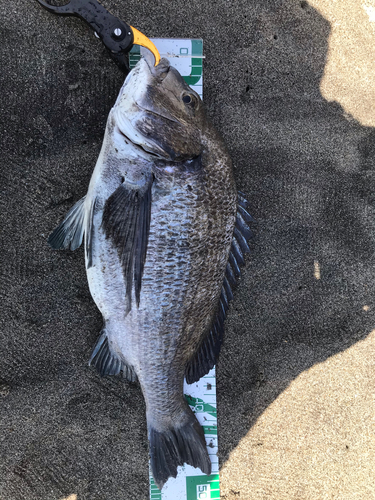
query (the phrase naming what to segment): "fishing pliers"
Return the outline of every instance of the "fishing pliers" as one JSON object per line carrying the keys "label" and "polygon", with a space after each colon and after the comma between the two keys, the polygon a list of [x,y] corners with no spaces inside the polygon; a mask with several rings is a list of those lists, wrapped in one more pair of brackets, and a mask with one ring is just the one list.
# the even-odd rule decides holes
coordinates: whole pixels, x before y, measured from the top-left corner
{"label": "fishing pliers", "polygon": [[96,0],[71,0],[68,4],[60,6],[54,6],[42,0],[36,0],[47,10],[56,14],[79,17],[88,23],[102,41],[109,51],[111,56],[117,63],[122,70],[127,73],[129,72],[128,53],[131,49],[133,45],[140,45],[150,50],[153,54],[155,58],[155,66],[160,62],[160,56],[158,50],[152,42],[144,35],[139,31],[111,14]]}

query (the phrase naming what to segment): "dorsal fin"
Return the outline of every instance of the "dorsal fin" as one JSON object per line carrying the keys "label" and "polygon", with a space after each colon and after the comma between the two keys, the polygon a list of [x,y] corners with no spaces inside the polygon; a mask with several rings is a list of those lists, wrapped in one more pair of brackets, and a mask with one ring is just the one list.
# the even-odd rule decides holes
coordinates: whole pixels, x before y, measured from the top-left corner
{"label": "dorsal fin", "polygon": [[244,259],[243,254],[250,252],[248,241],[252,235],[251,230],[246,223],[254,220],[247,211],[247,202],[243,193],[238,192],[238,201],[236,223],[234,231],[231,249],[229,256],[218,306],[218,310],[210,331],[201,343],[196,352],[186,367],[185,374],[186,380],[188,384],[194,383],[211,370],[216,363],[223,340],[224,327],[224,323],[230,300],[233,299],[232,286],[236,284],[237,279],[240,275],[240,270],[239,265],[244,265]]}
{"label": "dorsal fin", "polygon": [[64,220],[55,229],[50,235],[48,239],[48,242],[51,247],[55,249],[66,249],[70,248],[73,252],[81,245],[84,232],[85,208],[84,202],[86,197],[83,197],[69,210]]}

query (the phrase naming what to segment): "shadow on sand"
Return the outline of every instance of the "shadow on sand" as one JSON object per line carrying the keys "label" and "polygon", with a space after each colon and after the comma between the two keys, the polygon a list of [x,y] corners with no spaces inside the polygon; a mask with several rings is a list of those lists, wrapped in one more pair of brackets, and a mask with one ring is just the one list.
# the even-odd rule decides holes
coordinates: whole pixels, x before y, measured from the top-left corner
{"label": "shadow on sand", "polygon": [[[226,339],[217,371],[220,459],[222,464],[261,414],[301,372],[360,341],[374,328],[374,192],[374,130],[346,117],[340,105],[323,100],[319,88],[328,52],[329,23],[306,2],[240,1],[230,9],[227,2],[179,4],[186,17],[157,30],[146,11],[154,2],[147,1],[128,12],[135,24],[161,36],[203,36],[206,42],[206,102],[232,153],[238,187],[247,193],[255,219],[253,249],[236,292],[226,326]],[[76,493],[79,500],[148,499],[148,465],[145,408],[139,387],[114,379],[100,379],[86,364],[101,326],[101,318],[90,297],[85,276],[82,250],[72,253],[52,253],[46,245],[47,234],[85,191],[100,148],[106,118],[123,80],[99,44],[95,45],[77,20],[60,21],[28,2],[28,17],[24,1],[14,1],[18,15],[2,34],[2,81],[8,103],[1,111],[3,164],[0,172],[2,231],[0,262],[2,267],[1,316],[1,402],[0,497],[9,500],[56,500]],[[164,0],[159,10],[171,13],[172,8]],[[20,21],[27,36],[19,40]],[[225,82],[226,87],[218,88],[215,82]],[[313,275],[319,267],[320,280]],[[229,47],[236,47],[235,58]]]}

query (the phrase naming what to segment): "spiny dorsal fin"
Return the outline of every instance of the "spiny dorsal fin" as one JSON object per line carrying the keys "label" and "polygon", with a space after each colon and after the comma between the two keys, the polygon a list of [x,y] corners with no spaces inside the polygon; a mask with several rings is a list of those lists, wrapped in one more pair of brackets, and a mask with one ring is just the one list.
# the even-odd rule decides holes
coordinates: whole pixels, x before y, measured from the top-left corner
{"label": "spiny dorsal fin", "polygon": [[117,250],[122,267],[126,286],[126,304],[125,315],[131,310],[131,300],[133,281],[137,305],[139,306],[142,276],[146,257],[151,215],[151,192],[153,177],[150,175],[144,184],[136,187],[125,182],[119,186],[106,202],[104,209],[102,224],[106,237],[111,239]]}
{"label": "spiny dorsal fin", "polygon": [[244,258],[243,254],[250,252],[248,241],[252,234],[247,222],[253,221],[253,219],[247,211],[247,202],[243,193],[238,192],[238,201],[236,223],[230,252],[218,306],[218,312],[209,333],[202,341],[195,354],[186,367],[185,374],[186,380],[188,384],[194,383],[211,370],[216,363],[223,340],[224,327],[224,323],[230,300],[233,299],[232,286],[236,284],[237,279],[240,275],[240,265],[244,265]]}

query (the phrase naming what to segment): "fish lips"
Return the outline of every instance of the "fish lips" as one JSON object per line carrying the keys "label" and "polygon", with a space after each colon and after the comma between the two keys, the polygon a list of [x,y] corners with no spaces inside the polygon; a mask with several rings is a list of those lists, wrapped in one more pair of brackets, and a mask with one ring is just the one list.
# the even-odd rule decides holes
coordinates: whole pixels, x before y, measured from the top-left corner
{"label": "fish lips", "polygon": [[[146,54],[146,57],[142,57],[127,76],[122,87],[117,100],[116,103],[121,100],[123,95],[126,94],[129,89],[139,88],[150,83],[152,81],[157,84],[160,84],[167,75],[171,67],[169,62],[166,58],[162,58],[158,65],[155,67]],[[152,58],[153,58],[152,54],[150,53]]]}
{"label": "fish lips", "polygon": [[153,144],[149,141],[145,141],[141,139],[139,134],[132,128],[122,127],[117,126],[117,131],[124,139],[128,144],[129,142],[138,150],[142,157],[146,154],[148,156],[154,157],[161,160],[170,160],[169,155],[161,148],[156,145],[158,144]]}
{"label": "fish lips", "polygon": [[149,53],[144,56],[144,61],[147,65],[150,72],[153,77],[158,80],[159,83],[166,77],[171,67],[169,62],[168,59],[164,58],[161,59],[157,66],[154,66],[154,64],[153,57],[149,57]]}

